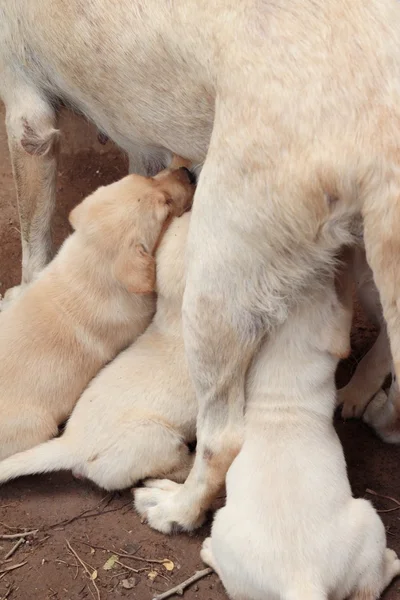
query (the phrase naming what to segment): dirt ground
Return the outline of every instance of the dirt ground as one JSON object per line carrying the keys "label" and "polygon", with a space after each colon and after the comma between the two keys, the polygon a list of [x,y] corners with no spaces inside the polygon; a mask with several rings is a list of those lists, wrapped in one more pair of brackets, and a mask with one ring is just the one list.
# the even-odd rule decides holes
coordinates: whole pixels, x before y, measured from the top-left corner
{"label": "dirt ground", "polygon": [[[68,472],[27,478],[11,482],[0,489],[0,535],[39,529],[36,534],[26,538],[26,543],[21,544],[8,562],[2,562],[2,558],[10,551],[17,540],[0,539],[0,599],[21,600],[81,600],[85,598],[113,599],[121,597],[146,600],[176,585],[203,567],[199,557],[200,544],[208,531],[209,525],[192,535],[165,536],[148,529],[132,510],[130,493],[108,495],[84,482],[75,481]],[[117,179],[126,172],[126,160],[111,143],[100,145],[95,131],[83,120],[63,113],[61,120],[62,144],[59,171],[57,212],[54,224],[55,238],[59,244],[68,233],[67,216],[70,209],[97,186]],[[344,423],[337,419],[337,429],[344,446],[351,483],[356,497],[369,497],[380,511],[387,529],[389,545],[400,554],[400,509],[400,503],[367,494],[367,489],[400,500],[400,478],[396,479],[400,461],[400,447],[385,445],[362,423],[354,421]],[[0,106],[0,294],[20,280],[20,245],[15,197],[4,126],[4,110]],[[345,383],[351,370],[373,339],[374,333],[359,314],[353,334],[353,356],[337,373],[341,384]],[[215,575],[210,575],[186,591],[184,600],[227,600],[222,586]],[[114,551],[131,553],[150,560],[145,561],[122,557],[118,560],[129,568],[117,563],[109,571],[102,568]],[[393,584],[384,597],[388,600],[400,599],[400,580]],[[151,560],[171,560],[174,568],[168,571],[166,565]],[[77,556],[85,563],[89,572],[96,579],[90,580]],[[130,589],[123,588],[122,581],[131,578]],[[16,570],[2,571],[16,565]]]}

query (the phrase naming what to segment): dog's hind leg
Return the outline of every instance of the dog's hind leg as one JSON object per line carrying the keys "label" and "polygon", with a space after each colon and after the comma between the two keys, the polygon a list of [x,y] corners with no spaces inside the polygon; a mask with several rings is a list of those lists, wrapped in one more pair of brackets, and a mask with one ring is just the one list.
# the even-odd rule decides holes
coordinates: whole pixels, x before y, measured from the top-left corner
{"label": "dog's hind leg", "polygon": [[245,208],[245,191],[241,184],[241,178],[231,179],[232,165],[223,182],[219,170],[226,158],[225,151],[223,156],[210,157],[203,168],[197,188],[189,234],[187,283],[183,311],[185,346],[199,402],[199,412],[197,422],[197,451],[193,469],[183,486],[165,486],[162,481],[158,490],[156,481],[149,482],[151,487],[138,489],[135,494],[135,507],[155,529],[168,533],[175,529],[177,524],[186,531],[201,525],[205,512],[223,484],[227,470],[242,445],[245,374],[263,333],[262,320],[250,306],[256,302],[257,291],[251,284],[257,277],[247,267],[254,253],[248,238],[242,239],[240,229],[229,219],[233,203]]}
{"label": "dog's hind leg", "polygon": [[[270,171],[262,140],[250,139],[248,148],[244,143],[247,127],[241,137],[242,145],[236,142],[237,127],[226,128],[212,144],[200,176],[194,202],[188,241],[187,281],[183,309],[183,323],[186,354],[199,405],[197,424],[197,450],[194,466],[185,484],[180,486],[154,481],[148,482],[149,487],[138,489],[135,495],[136,508],[152,527],[167,534],[178,527],[189,531],[202,523],[206,511],[223,485],[228,468],[241,448],[243,436],[246,373],[263,337],[286,319],[291,306],[311,283],[316,287],[324,282],[323,269],[330,258],[323,251],[310,254],[311,244],[304,244],[298,230],[303,224],[306,231],[310,217],[306,209],[299,215],[300,225],[287,218],[286,202],[297,182],[275,182],[275,170]],[[319,280],[315,286],[315,264],[320,259],[322,264]],[[242,168],[250,156],[255,170]],[[225,113],[218,121],[227,124]],[[246,204],[246,198],[251,198],[251,206]],[[260,157],[253,154],[259,147]]]}
{"label": "dog's hind leg", "polygon": [[342,413],[342,417],[346,419],[348,418],[361,417],[371,398],[376,394],[383,384],[391,369],[391,357],[390,348],[385,325],[383,325],[373,346],[362,359],[357,366],[356,370],[349,383],[338,391],[338,405],[343,404]]}
{"label": "dog's hind leg", "polygon": [[[398,229],[398,224],[400,220],[400,165],[396,163],[383,172],[381,185],[374,186],[373,193],[369,193],[366,197],[363,208],[364,228],[364,237],[367,260],[372,270],[375,282],[379,292],[384,317],[386,322],[395,376],[398,382],[400,375],[400,282],[398,263],[400,252],[400,237]],[[391,422],[394,429],[399,428],[400,414],[400,394],[393,393],[392,401]],[[391,424],[386,422],[385,429]]]}
{"label": "dog's hind leg", "polygon": [[400,443],[400,394],[397,379],[393,381],[388,396],[384,390],[379,391],[369,404],[363,416],[364,422],[374,429],[379,436],[385,441],[389,443]]}
{"label": "dog's hind leg", "polygon": [[[7,81],[2,83],[2,93],[6,108],[6,127],[16,189],[20,222],[22,247],[22,285],[30,283],[49,261],[53,254],[51,231],[51,220],[55,203],[58,144],[58,132],[56,128],[56,114],[50,103],[35,87],[9,76]],[[18,294],[19,287],[8,290],[2,308]]]}

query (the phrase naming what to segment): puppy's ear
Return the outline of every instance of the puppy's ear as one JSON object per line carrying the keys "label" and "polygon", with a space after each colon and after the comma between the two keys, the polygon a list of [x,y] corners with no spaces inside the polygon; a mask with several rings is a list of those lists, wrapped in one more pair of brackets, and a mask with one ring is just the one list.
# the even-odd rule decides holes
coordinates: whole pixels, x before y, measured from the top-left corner
{"label": "puppy's ear", "polygon": [[142,244],[135,244],[122,249],[117,259],[115,266],[115,275],[117,279],[130,293],[139,294],[150,294],[155,290],[156,276],[156,266],[154,257],[147,252]]}

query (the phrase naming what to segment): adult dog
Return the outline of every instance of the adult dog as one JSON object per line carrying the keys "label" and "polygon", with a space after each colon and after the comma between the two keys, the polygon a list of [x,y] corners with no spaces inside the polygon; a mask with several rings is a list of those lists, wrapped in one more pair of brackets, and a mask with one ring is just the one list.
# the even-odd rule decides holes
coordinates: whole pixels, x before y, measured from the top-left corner
{"label": "adult dog", "polygon": [[184,485],[175,491],[152,488],[148,489],[149,523],[167,533],[175,523],[188,530],[193,528],[223,482],[227,469],[242,443],[245,372],[264,334],[285,320],[294,303],[310,299],[330,274],[336,253],[344,243],[352,243],[351,219],[362,213],[367,256],[381,296],[396,372],[400,373],[400,328],[397,225],[400,211],[400,4],[395,0],[304,0],[301,4],[278,0],[219,0],[211,6],[204,0],[121,0],[111,6],[106,0],[54,0],[46,4],[38,0],[3,0],[0,11],[0,94],[6,104],[8,136],[19,199],[23,245],[23,283],[31,280],[51,256],[49,222],[53,206],[57,140],[55,104],[58,98],[78,109],[130,154],[132,169],[153,171],[169,160],[172,152],[204,164],[198,184],[189,236],[187,283],[183,307],[185,348],[199,403],[197,455],[193,469]]}

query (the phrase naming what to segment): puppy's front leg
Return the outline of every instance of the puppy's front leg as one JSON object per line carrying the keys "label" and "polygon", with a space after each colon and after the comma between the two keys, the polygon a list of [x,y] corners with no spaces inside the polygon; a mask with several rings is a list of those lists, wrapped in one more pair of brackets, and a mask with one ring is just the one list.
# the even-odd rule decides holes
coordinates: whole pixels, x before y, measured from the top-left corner
{"label": "puppy's front leg", "polygon": [[[55,203],[55,194],[58,146],[58,132],[55,128],[56,122],[55,112],[50,103],[33,88],[10,81],[10,89],[5,95],[7,133],[16,189],[21,230],[22,252],[22,285],[30,283],[54,255],[51,235],[51,220]],[[2,308],[18,294],[20,287],[9,289],[5,296]]]}

